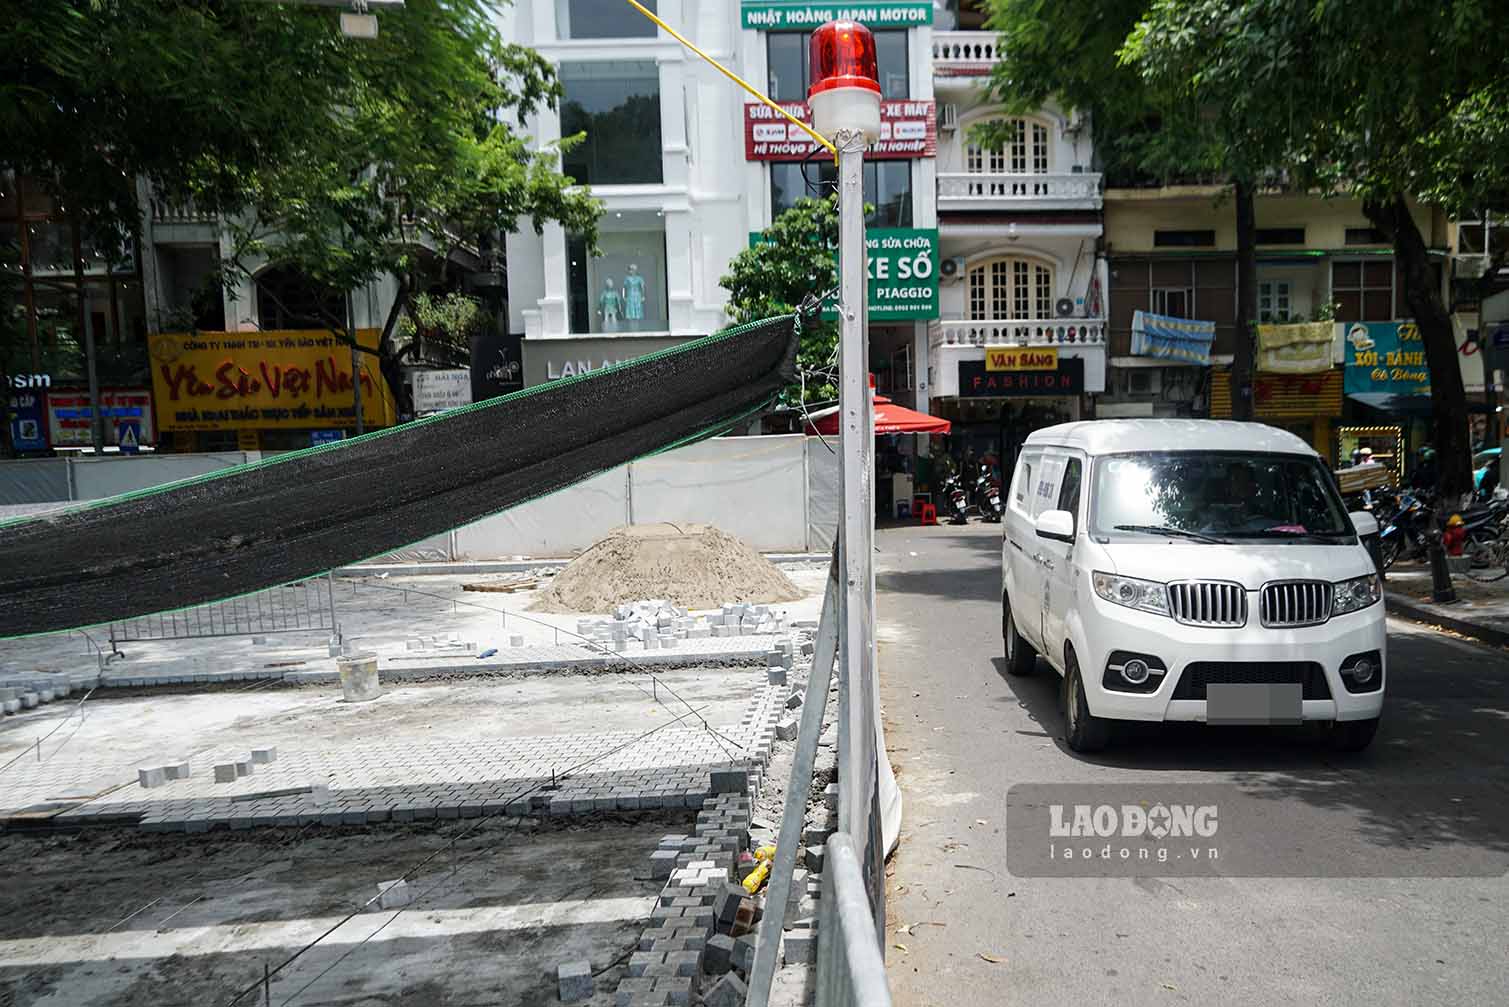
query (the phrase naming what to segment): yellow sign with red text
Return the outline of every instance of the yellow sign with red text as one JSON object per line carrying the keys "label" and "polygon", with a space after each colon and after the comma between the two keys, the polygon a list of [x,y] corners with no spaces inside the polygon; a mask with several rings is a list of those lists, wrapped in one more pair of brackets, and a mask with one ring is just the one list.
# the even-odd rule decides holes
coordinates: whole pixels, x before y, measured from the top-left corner
{"label": "yellow sign with red text", "polygon": [[[159,429],[168,431],[254,429],[352,429],[355,425],[351,348],[326,329],[251,332],[204,332],[155,335],[149,341],[154,395]],[[359,353],[362,410],[367,429],[395,424],[396,408],[374,353]],[[376,350],[380,334],[376,328],[357,331],[358,344]]]}
{"label": "yellow sign with red text", "polygon": [[1058,370],[1058,352],[1056,348],[1036,348],[1014,347],[1012,348],[986,348],[986,371],[993,372],[1047,370]]}

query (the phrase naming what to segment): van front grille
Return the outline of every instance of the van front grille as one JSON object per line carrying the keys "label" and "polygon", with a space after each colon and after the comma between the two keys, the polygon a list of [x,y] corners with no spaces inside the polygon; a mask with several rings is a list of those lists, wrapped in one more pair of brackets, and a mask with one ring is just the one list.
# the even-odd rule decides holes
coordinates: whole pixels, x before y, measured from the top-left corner
{"label": "van front grille", "polygon": [[1183,667],[1171,698],[1175,700],[1207,700],[1207,686],[1214,684],[1249,684],[1253,685],[1300,684],[1303,700],[1324,700],[1332,697],[1324,672],[1317,662],[1195,662]]}
{"label": "van front grille", "polygon": [[1322,581],[1289,581],[1264,584],[1260,596],[1260,616],[1263,627],[1282,628],[1320,625],[1330,618],[1333,600],[1333,585]]}
{"label": "van front grille", "polygon": [[1248,613],[1247,591],[1240,584],[1216,581],[1186,581],[1172,583],[1168,585],[1171,614],[1178,622],[1188,625],[1237,628],[1245,625]]}

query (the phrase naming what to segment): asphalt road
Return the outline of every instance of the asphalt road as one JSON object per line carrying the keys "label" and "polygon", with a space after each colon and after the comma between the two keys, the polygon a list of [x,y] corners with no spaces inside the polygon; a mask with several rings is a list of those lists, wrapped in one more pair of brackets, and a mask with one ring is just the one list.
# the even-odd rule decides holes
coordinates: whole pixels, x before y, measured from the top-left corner
{"label": "asphalt road", "polygon": [[[1389,696],[1380,733],[1368,752],[1346,757],[1300,729],[1139,727],[1109,751],[1087,759],[1065,748],[1055,674],[1043,662],[1029,679],[1004,675],[999,610],[999,526],[882,529],[877,553],[882,690],[891,758],[906,801],[901,841],[888,869],[887,965],[898,1007],[1021,1004],[1448,1004],[1509,1002],[1509,880],[1504,876],[1451,877],[1509,857],[1509,654],[1391,619]],[[1266,827],[1277,827],[1297,859],[1327,864],[1323,877],[1027,877],[1007,870],[1006,792],[1016,784],[1117,783],[1160,784],[1172,781],[1233,785],[1268,800]],[[1478,794],[1449,826],[1414,812],[1419,795],[1448,791]],[[1340,844],[1364,846],[1377,877],[1342,877],[1325,854]],[[1416,850],[1437,876],[1407,877]]]}

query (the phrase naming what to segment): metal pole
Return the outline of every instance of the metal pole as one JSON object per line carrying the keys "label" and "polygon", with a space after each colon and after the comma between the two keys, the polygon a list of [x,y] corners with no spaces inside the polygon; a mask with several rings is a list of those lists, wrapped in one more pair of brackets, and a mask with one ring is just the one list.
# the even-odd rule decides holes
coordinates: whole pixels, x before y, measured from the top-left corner
{"label": "metal pole", "polygon": [[866,280],[862,170],[865,136],[859,131],[841,130],[833,138],[839,150],[840,416],[840,481],[843,505],[838,546],[843,588],[839,608],[840,620],[839,655],[841,707],[839,749],[840,796],[838,830],[854,836],[863,857],[869,823],[855,819],[864,813],[873,787],[874,765],[860,756],[866,749],[866,734],[873,736],[866,693],[874,672],[870,578],[873,513],[873,474],[867,341]]}
{"label": "metal pole", "polygon": [[357,342],[353,293],[349,289],[346,293],[346,310],[347,332],[352,341],[351,354],[353,389],[353,400],[355,411],[355,431],[357,436],[364,434],[364,421],[360,380],[362,371],[360,353]]}
{"label": "metal pole", "polygon": [[80,224],[77,215],[70,214],[70,219],[77,304],[77,323],[84,340],[89,400],[91,440],[93,455],[103,455],[104,437],[98,376],[96,343],[93,328],[88,319]]}
{"label": "metal pole", "polygon": [[836,558],[830,565],[814,650],[814,658],[807,683],[801,721],[767,893],[766,908],[749,977],[746,1007],[764,1007],[768,1004],[793,876],[811,787],[817,747],[822,733],[822,721],[832,677],[839,634],[838,609],[841,592]]}

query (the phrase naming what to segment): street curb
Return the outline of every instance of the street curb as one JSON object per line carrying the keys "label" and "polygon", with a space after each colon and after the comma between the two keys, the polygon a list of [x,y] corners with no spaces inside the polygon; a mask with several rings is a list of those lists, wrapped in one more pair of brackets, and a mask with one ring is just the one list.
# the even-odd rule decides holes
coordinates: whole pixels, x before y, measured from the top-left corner
{"label": "street curb", "polygon": [[[385,574],[400,576],[446,576],[528,572],[541,569],[565,567],[574,557],[561,558],[496,561],[384,563],[361,564],[339,567],[332,571],[333,575],[341,577],[379,576]],[[777,565],[808,563],[827,563],[831,558],[830,553],[766,553],[764,558]]]}
{"label": "street curb", "polygon": [[1422,622],[1441,626],[1463,635],[1494,646],[1509,647],[1509,631],[1497,629],[1464,619],[1457,618],[1386,592],[1386,607],[1388,612]]}

